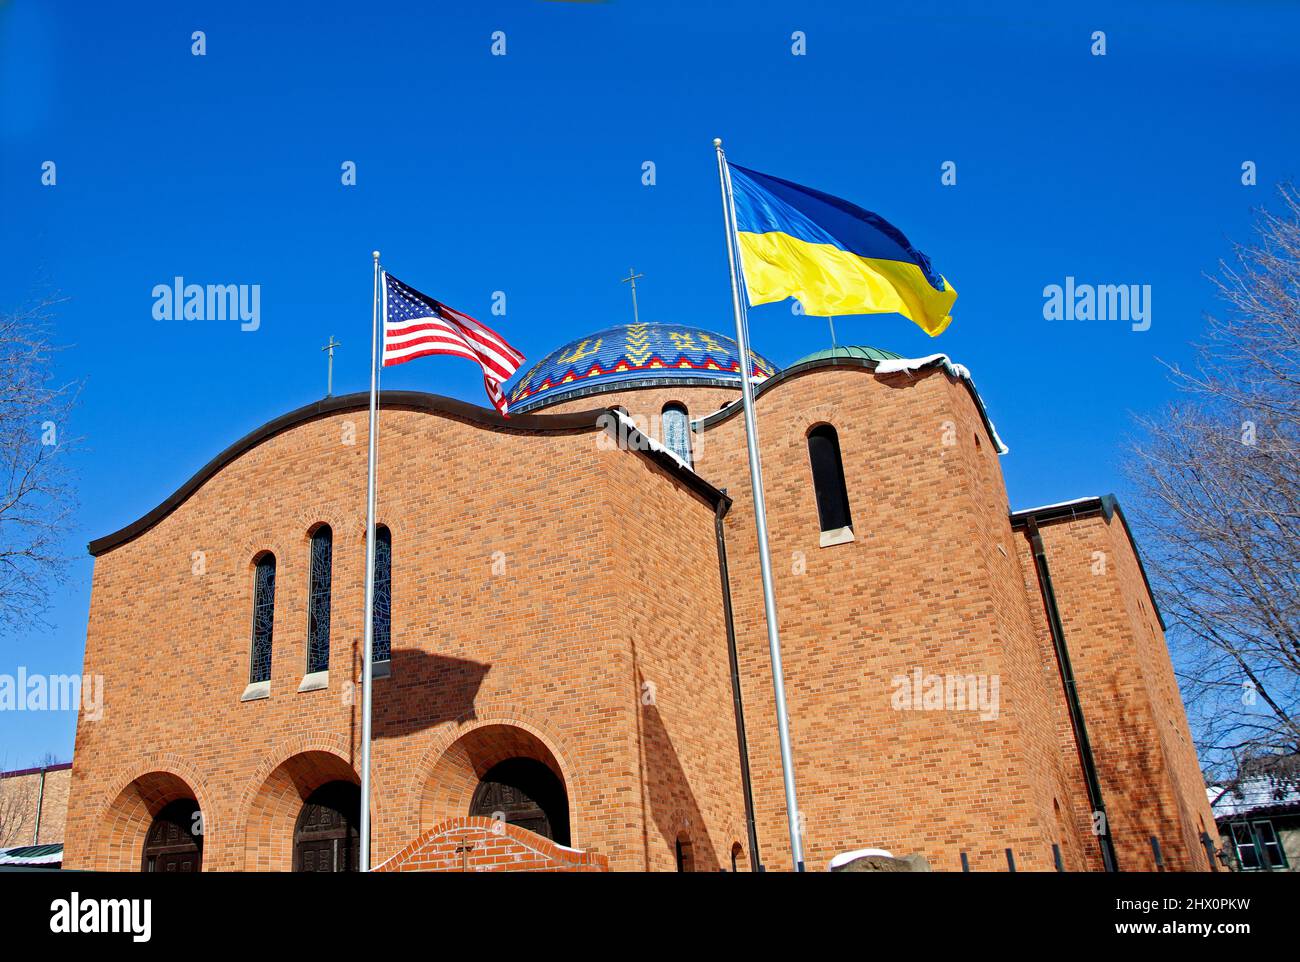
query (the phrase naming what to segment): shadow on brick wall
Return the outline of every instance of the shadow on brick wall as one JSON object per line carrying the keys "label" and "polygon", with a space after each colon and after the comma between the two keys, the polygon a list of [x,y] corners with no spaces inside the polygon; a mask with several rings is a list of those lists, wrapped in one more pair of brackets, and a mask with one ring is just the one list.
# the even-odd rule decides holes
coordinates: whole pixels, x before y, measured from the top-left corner
{"label": "shadow on brick wall", "polygon": [[[685,833],[691,844],[691,868],[696,871],[718,871],[721,866],[708,834],[708,829],[676,750],[657,705],[640,701],[640,728],[642,779],[644,787],[643,802],[649,809],[644,825],[647,833],[652,820],[662,837],[671,844]],[[644,691],[645,678],[637,671],[637,693]],[[645,837],[646,857],[650,861],[650,839]]]}
{"label": "shadow on brick wall", "polygon": [[[393,648],[389,677],[376,679],[373,683],[374,702],[373,735],[376,739],[400,738],[459,719],[475,719],[474,702],[491,665],[470,660],[432,654],[418,649]],[[360,644],[353,644],[354,677],[361,678]],[[353,726],[359,728],[360,717],[354,712]]]}

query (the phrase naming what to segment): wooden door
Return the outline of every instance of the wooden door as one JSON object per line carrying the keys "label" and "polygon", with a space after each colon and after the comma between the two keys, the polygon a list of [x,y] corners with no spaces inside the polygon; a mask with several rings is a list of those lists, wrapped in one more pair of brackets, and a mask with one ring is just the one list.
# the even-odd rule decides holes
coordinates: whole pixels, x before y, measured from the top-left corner
{"label": "wooden door", "polygon": [[201,870],[202,856],[202,836],[198,805],[193,799],[181,799],[168,804],[155,817],[147,833],[142,855],[142,872],[197,872]]}
{"label": "wooden door", "polygon": [[305,872],[339,872],[356,871],[359,863],[359,818],[360,796],[358,786],[344,782],[331,782],[315,791],[303,806],[295,829],[294,846],[294,870]]}

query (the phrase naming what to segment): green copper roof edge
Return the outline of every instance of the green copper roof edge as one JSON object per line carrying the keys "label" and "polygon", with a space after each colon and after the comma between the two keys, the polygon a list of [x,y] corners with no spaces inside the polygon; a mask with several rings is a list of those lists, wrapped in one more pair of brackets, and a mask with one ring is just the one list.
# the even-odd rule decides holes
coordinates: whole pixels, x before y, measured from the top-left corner
{"label": "green copper roof edge", "polygon": [[836,347],[824,349],[807,355],[793,362],[790,366],[816,360],[821,360],[836,357],[853,357],[870,360],[885,360],[902,359],[903,355],[890,351],[873,347],[868,345],[837,345]]}

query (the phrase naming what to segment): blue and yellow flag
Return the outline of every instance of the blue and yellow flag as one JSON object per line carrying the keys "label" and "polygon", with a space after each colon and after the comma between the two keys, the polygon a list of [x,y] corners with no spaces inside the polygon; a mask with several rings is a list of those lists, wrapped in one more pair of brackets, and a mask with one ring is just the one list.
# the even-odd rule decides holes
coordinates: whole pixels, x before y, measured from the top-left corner
{"label": "blue and yellow flag", "polygon": [[913,321],[933,337],[939,335],[951,321],[950,311],[958,293],[932,269],[928,257],[914,248],[902,232],[879,216],[845,200],[784,180],[728,163],[733,190],[740,257],[750,304],[757,305],[795,297],[809,315],[828,316],[875,313],[899,313]]}

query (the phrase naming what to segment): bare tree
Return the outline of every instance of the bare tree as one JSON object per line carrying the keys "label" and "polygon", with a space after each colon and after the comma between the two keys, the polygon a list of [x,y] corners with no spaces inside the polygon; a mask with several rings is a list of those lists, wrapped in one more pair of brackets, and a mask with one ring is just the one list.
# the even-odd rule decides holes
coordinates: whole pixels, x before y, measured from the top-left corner
{"label": "bare tree", "polygon": [[79,393],[77,384],[55,384],[51,363],[55,350],[49,339],[51,312],[57,301],[46,300],[30,308],[0,315],[0,547],[0,634],[11,633],[41,619],[48,606],[51,585],[63,579],[68,559],[60,550],[63,536],[68,532],[76,502],[66,457],[70,414]]}
{"label": "bare tree", "polygon": [[1225,782],[1256,771],[1259,759],[1300,754],[1300,196],[1292,185],[1282,185],[1280,212],[1259,211],[1254,241],[1235,246],[1232,262],[1222,262],[1214,283],[1228,311],[1211,317],[1193,369],[1169,366],[1181,396],[1156,417],[1139,418],[1143,436],[1130,447],[1127,473],[1140,494],[1134,515],[1144,531],[1143,545],[1175,650],[1201,756],[1211,777]]}
{"label": "bare tree", "polygon": [[[26,795],[21,791],[16,779],[0,779],[0,848],[23,845],[29,841],[28,806]],[[7,770],[4,762],[0,758],[0,772]]]}

